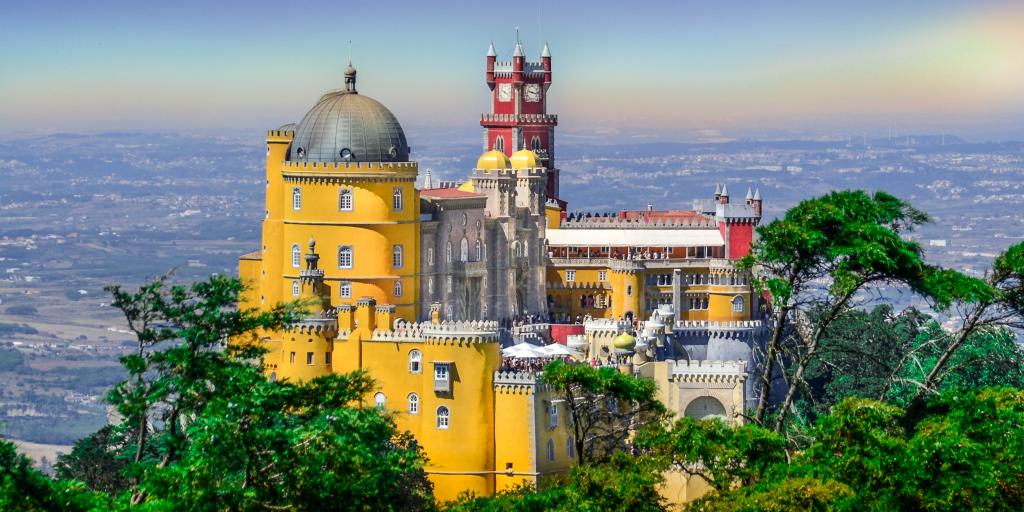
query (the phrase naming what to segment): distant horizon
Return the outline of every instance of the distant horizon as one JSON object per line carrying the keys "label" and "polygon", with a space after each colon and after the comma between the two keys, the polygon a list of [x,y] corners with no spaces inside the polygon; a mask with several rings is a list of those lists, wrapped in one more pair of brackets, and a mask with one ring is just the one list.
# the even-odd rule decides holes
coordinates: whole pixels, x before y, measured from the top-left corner
{"label": "distant horizon", "polygon": [[500,60],[510,56],[518,28],[529,59],[536,59],[544,42],[550,42],[554,74],[549,112],[560,114],[560,133],[595,133],[603,136],[677,138],[772,136],[884,136],[894,123],[899,133],[952,133],[969,140],[1024,140],[1024,4],[997,0],[966,3],[950,0],[832,4],[798,1],[780,5],[745,2],[728,4],[595,1],[587,4],[539,2],[496,17],[492,6],[465,1],[431,5],[412,2],[334,4],[323,0],[299,3],[282,10],[273,3],[228,1],[212,5],[186,0],[172,4],[143,4],[116,0],[101,6],[59,2],[25,4],[0,20],[0,56],[10,72],[0,73],[0,135],[149,130],[198,133],[272,128],[299,120],[323,91],[338,87],[350,52],[359,74],[359,90],[387,105],[406,127],[472,127],[487,108],[488,89],[484,83],[484,54],[493,40]]}

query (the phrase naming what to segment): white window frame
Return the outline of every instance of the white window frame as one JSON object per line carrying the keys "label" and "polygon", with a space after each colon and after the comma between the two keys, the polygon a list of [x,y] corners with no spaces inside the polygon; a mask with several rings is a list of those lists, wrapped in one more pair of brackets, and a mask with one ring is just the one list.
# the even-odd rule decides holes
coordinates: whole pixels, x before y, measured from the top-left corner
{"label": "white window frame", "polygon": [[394,187],[393,192],[393,210],[398,211],[402,211],[404,207],[404,199],[403,192],[401,187]]}
{"label": "white window frame", "polygon": [[436,410],[436,429],[447,430],[451,427],[450,426],[451,413],[449,407],[441,405]]}
{"label": "white window frame", "polygon": [[393,268],[402,268],[404,265],[404,250],[403,245],[399,244],[393,244],[392,262]]}
{"label": "white window frame", "polygon": [[292,283],[292,294],[295,298],[296,297],[300,296],[301,292],[301,288],[300,281],[298,280],[293,280]]}
{"label": "white window frame", "polygon": [[410,393],[407,398],[407,410],[410,415],[418,415],[420,402],[419,397],[416,393]]}
{"label": "white window frame", "polygon": [[408,361],[408,370],[410,374],[421,374],[423,366],[422,363],[422,352],[418,349],[414,349],[409,352]]}
{"label": "white window frame", "polygon": [[565,276],[566,278],[566,282],[575,282],[575,275],[576,271],[574,270],[566,270]]}
{"label": "white window frame", "polygon": [[350,188],[344,187],[339,190],[339,211],[354,211],[354,191]]}
{"label": "white window frame", "polygon": [[732,301],[732,308],[733,312],[740,313],[744,312],[745,306],[745,299],[741,296],[735,296]]}
{"label": "white window frame", "polygon": [[469,248],[468,239],[465,237],[463,237],[460,243],[460,262],[467,262],[469,258]]}
{"label": "white window frame", "polygon": [[427,250],[427,262],[429,266],[433,266],[434,264],[434,248],[432,247],[428,247]]}
{"label": "white window frame", "polygon": [[402,281],[397,279],[394,283],[393,292],[393,296],[397,298],[397,297],[401,297],[403,292],[403,288]]}
{"label": "white window frame", "polygon": [[352,283],[349,281],[339,281],[339,298],[352,298]]}
{"label": "white window frame", "polygon": [[607,282],[607,271],[603,270],[602,270],[598,272],[598,281],[601,282]]}
{"label": "white window frame", "polygon": [[[338,249],[338,269],[352,269],[354,265],[354,247],[351,245],[341,245]],[[345,260],[347,254],[347,263]]]}
{"label": "white window frame", "polygon": [[302,207],[302,192],[300,187],[293,187],[292,192],[292,207],[294,211],[299,211]]}
{"label": "white window frame", "polygon": [[292,245],[291,250],[291,263],[293,268],[301,268],[301,249],[300,245],[296,243]]}
{"label": "white window frame", "polygon": [[386,395],[382,392],[377,392],[374,396],[374,406],[378,409],[382,410],[386,409],[386,404],[387,400]]}

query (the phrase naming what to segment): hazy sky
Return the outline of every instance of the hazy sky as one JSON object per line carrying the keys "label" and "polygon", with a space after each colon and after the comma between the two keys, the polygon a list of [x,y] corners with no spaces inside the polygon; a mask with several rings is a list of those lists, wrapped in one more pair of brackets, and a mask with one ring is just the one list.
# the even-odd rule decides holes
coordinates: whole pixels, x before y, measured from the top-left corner
{"label": "hazy sky", "polygon": [[891,122],[901,130],[942,131],[986,138],[1024,137],[1024,2],[940,1],[777,2],[645,1],[538,2],[346,1],[327,2],[193,1],[53,2],[42,0],[8,5],[0,18],[0,134],[117,130],[263,130],[300,119],[323,90],[340,87],[350,39],[361,92],[383,101],[407,126],[475,126],[487,104],[483,73],[486,45],[493,40],[502,60],[509,57],[518,25],[529,58],[536,59],[544,40],[550,42],[555,67],[550,110],[559,114],[563,130],[641,136],[656,132],[687,134],[788,132],[885,134]]}

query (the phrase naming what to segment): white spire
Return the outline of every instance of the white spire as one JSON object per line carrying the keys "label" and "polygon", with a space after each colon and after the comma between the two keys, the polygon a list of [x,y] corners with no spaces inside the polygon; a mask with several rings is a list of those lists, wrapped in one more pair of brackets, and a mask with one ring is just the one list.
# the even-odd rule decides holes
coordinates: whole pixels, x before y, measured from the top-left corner
{"label": "white spire", "polygon": [[517,41],[514,52],[513,57],[523,57],[524,55],[524,51],[521,42]]}
{"label": "white spire", "polygon": [[720,183],[716,183],[715,196],[721,195],[722,189],[721,190],[721,185]]}
{"label": "white spire", "polygon": [[752,194],[752,190],[749,186],[747,191],[745,199],[750,200],[754,199],[753,198]]}
{"label": "white spire", "polygon": [[727,185],[723,185],[721,192],[721,195],[724,196],[728,196],[729,194],[727,189]]}
{"label": "white spire", "polygon": [[433,185],[432,175],[431,170],[427,167],[424,179],[423,189],[429,189],[434,188]]}
{"label": "white spire", "polygon": [[753,199],[753,200],[757,201],[761,201],[762,200],[761,195],[759,189],[757,189],[754,194]]}
{"label": "white spire", "polygon": [[546,57],[550,58],[551,56],[547,42],[545,42],[542,52],[541,57],[544,58]]}
{"label": "white spire", "polygon": [[494,47],[493,42],[491,42],[488,49],[486,57],[496,57],[496,53]]}

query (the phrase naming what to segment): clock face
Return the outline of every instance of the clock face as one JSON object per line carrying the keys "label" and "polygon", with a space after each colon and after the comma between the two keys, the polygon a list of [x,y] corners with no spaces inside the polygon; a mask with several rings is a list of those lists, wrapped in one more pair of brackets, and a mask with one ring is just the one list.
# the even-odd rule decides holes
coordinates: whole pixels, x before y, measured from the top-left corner
{"label": "clock face", "polygon": [[512,97],[512,89],[511,84],[500,84],[498,90],[498,100],[504,102],[511,101]]}
{"label": "clock face", "polygon": [[524,98],[526,102],[536,102],[540,101],[541,93],[541,88],[539,84],[526,84],[524,92]]}

